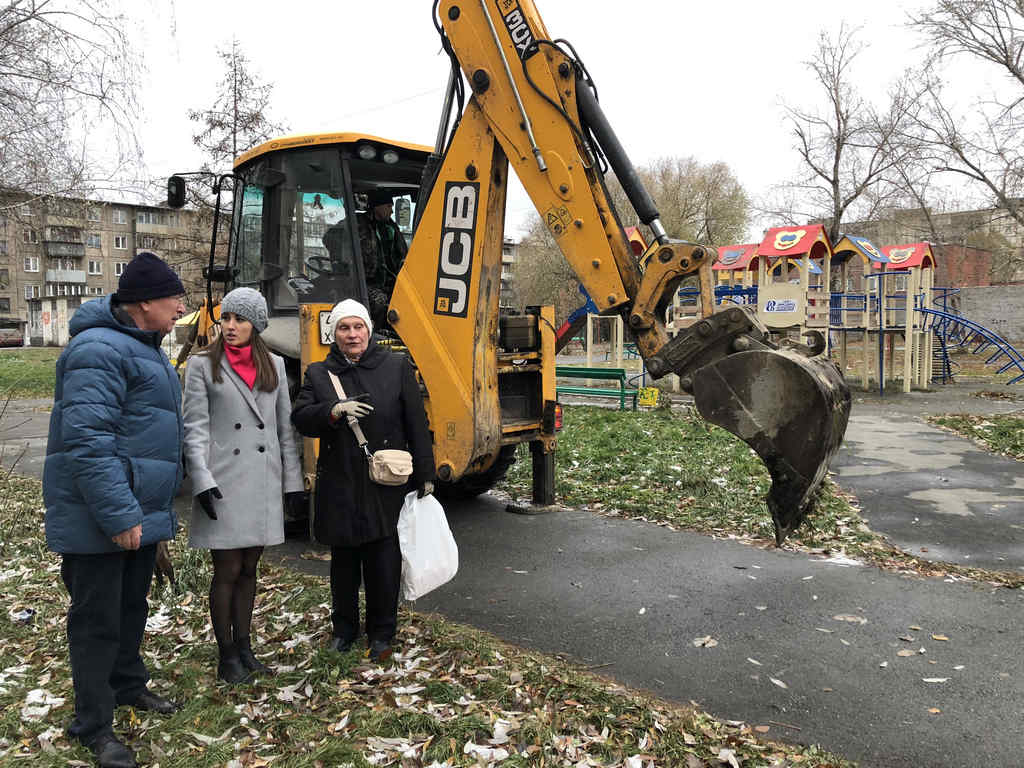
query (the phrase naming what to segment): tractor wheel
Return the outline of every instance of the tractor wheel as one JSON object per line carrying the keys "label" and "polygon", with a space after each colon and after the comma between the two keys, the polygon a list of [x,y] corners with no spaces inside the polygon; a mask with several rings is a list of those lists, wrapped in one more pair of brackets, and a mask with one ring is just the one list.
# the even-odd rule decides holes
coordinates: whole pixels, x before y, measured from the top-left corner
{"label": "tractor wheel", "polygon": [[479,473],[465,475],[457,481],[449,483],[438,480],[435,484],[435,494],[443,500],[464,500],[474,498],[486,492],[503,479],[510,467],[515,463],[517,445],[506,445],[501,448],[498,456],[493,464],[487,469]]}

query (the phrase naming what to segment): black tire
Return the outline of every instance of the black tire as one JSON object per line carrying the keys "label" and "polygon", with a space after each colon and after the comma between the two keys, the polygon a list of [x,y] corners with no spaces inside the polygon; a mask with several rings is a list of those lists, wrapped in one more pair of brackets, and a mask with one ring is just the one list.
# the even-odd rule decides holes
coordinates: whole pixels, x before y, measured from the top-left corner
{"label": "black tire", "polygon": [[474,498],[486,492],[503,479],[509,469],[515,462],[517,445],[507,445],[502,447],[494,463],[487,469],[482,472],[474,474],[467,474],[455,482],[449,483],[438,480],[435,484],[435,493],[441,500],[465,500]]}

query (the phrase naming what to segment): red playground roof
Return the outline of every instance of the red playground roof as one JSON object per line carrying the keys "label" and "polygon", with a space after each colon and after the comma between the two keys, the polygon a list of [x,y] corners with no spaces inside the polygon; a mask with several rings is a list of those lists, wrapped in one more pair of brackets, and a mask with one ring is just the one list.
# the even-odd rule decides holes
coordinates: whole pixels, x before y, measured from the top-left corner
{"label": "red playground roof", "polygon": [[634,256],[638,257],[642,255],[647,248],[647,244],[643,236],[638,227],[631,226],[625,228],[625,233]]}
{"label": "red playground roof", "polygon": [[711,268],[717,270],[741,270],[750,267],[752,259],[756,258],[758,243],[722,246],[718,247],[718,257]]}
{"label": "red playground roof", "polygon": [[[931,268],[935,266],[935,261],[929,243],[923,242],[913,244],[890,246],[883,246],[881,250],[888,257],[890,264],[886,267],[890,270],[902,270],[917,267]],[[881,264],[874,262],[874,268],[881,268]]]}
{"label": "red playground roof", "polygon": [[828,238],[822,225],[804,225],[800,226],[777,227],[768,230],[757,251],[757,255],[770,257],[783,256],[798,258],[810,252],[811,258],[822,259],[829,248]]}

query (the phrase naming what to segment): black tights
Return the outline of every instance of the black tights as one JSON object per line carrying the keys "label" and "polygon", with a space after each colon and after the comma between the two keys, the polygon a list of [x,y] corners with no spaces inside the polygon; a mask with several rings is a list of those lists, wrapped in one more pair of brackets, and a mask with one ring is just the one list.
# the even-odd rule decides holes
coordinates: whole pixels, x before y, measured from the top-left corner
{"label": "black tights", "polygon": [[209,595],[211,620],[218,647],[222,651],[231,650],[239,639],[249,637],[257,582],[257,567],[264,548],[260,546],[237,549],[211,550],[214,572]]}

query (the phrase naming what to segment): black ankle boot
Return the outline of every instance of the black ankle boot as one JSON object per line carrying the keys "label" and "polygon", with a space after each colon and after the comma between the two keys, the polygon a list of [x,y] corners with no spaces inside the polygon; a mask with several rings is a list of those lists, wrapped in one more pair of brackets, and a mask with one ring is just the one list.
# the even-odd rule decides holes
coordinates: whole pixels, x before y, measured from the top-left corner
{"label": "black ankle boot", "polygon": [[218,678],[232,685],[246,682],[251,678],[251,673],[244,665],[241,659],[237,648],[233,646],[226,649],[221,649],[217,672]]}
{"label": "black ankle boot", "polygon": [[252,652],[251,643],[251,638],[247,636],[237,638],[235,643],[242,665],[251,672],[267,675],[273,675],[272,670],[256,658]]}

